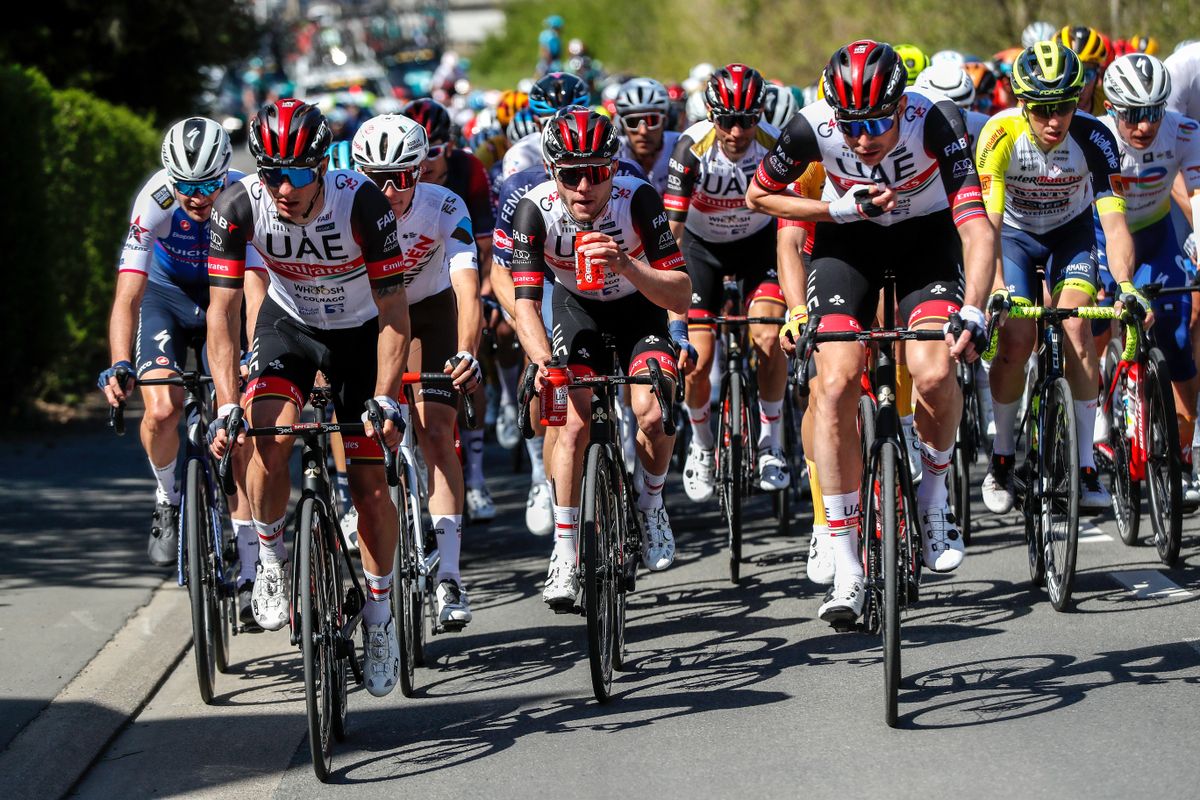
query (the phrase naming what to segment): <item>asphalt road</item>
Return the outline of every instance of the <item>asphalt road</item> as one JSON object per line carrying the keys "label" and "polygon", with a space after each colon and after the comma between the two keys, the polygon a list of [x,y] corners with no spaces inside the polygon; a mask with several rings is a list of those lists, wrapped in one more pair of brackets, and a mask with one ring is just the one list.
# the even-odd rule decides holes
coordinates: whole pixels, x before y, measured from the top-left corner
{"label": "asphalt road", "polygon": [[333,784],[319,785],[309,763],[299,659],[283,631],[235,638],[233,673],[220,677],[213,707],[198,702],[190,653],[76,787],[78,797],[252,796],[277,798],[411,796],[427,798],[604,797],[620,792],[659,798],[876,795],[899,797],[1195,797],[1200,765],[1193,752],[1200,643],[1195,602],[1200,580],[1196,516],[1186,521],[1183,564],[1165,572],[1150,547],[1121,544],[1110,521],[1085,526],[1073,611],[1060,615],[1029,585],[1017,518],[981,520],[968,559],[956,574],[926,578],[920,604],[905,617],[900,730],[883,725],[881,651],[872,637],[836,633],[814,617],[822,591],[802,577],[807,514],[798,518],[791,536],[779,537],[762,498],[753,501],[742,586],[728,583],[717,505],[691,506],[675,480],[668,492],[680,551],[676,565],[662,574],[643,575],[629,608],[628,645],[633,668],[616,679],[614,701],[602,707],[591,698],[582,619],[547,612],[539,597],[550,541],[527,534],[521,521],[526,479],[512,474],[504,452],[488,446],[489,480],[501,510],[498,522],[466,532],[464,572],[476,619],[463,633],[435,638],[429,648],[433,665],[418,671],[418,696],[375,699],[359,688],[350,695],[351,737],[335,749]]}

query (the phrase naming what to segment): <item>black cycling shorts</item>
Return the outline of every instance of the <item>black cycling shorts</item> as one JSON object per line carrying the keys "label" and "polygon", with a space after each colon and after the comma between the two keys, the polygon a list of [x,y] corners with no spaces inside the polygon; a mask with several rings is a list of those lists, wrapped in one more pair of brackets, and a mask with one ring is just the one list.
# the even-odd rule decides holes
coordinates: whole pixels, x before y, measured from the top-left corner
{"label": "black cycling shorts", "polygon": [[864,221],[844,224],[818,223],[807,287],[808,313],[822,316],[822,329],[828,331],[869,329],[875,319],[885,273],[889,268],[896,277],[897,325],[911,327],[925,321],[947,321],[951,313],[961,309],[963,293],[962,246],[949,210],[945,210],[886,226]]}
{"label": "black cycling shorts", "polygon": [[[446,362],[457,353],[457,305],[453,289],[447,289],[409,306],[409,312],[411,335],[407,367],[409,371],[432,372],[443,372]],[[447,386],[420,386],[416,390],[416,402],[430,401],[457,408],[458,392]]]}
{"label": "black cycling shorts", "polygon": [[[333,393],[334,407],[339,420],[357,423],[364,410],[365,402],[375,395],[377,360],[378,321],[371,320],[353,328],[327,330],[309,327],[289,316],[269,295],[262,303],[256,323],[249,377],[242,404],[248,406],[261,399],[283,399],[303,408],[313,388],[318,370],[324,374]],[[342,436],[348,463],[380,463],[383,455],[374,439],[361,436]]]}
{"label": "black cycling shorts", "polygon": [[692,285],[691,317],[713,316],[720,313],[723,299],[723,281],[725,275],[736,276],[740,281],[746,308],[733,311],[741,314],[753,302],[766,299],[786,306],[778,281],[776,239],[777,225],[771,224],[744,239],[731,242],[709,242],[698,238],[685,228],[681,246]]}
{"label": "black cycling shorts", "polygon": [[610,301],[598,301],[581,298],[556,286],[553,296],[552,348],[555,356],[566,359],[567,365],[575,375],[612,375],[612,360],[604,338],[609,336],[625,374],[632,376],[646,371],[646,359],[657,358],[662,371],[674,379],[677,375],[676,352],[667,329],[667,312],[638,293]]}

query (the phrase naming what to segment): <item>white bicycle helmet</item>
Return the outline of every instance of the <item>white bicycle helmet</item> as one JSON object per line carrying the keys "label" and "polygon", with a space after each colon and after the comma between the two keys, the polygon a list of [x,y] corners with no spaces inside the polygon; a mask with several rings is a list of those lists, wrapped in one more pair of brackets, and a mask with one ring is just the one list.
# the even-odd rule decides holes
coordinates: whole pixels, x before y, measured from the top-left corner
{"label": "white bicycle helmet", "polygon": [[913,88],[940,93],[961,108],[969,108],[974,99],[975,93],[974,82],[964,69],[947,62],[941,62],[932,66],[920,73]]}
{"label": "white bicycle helmet", "polygon": [[214,180],[224,176],[228,171],[232,155],[232,149],[228,133],[219,122],[203,117],[191,117],[176,123],[169,129],[162,143],[161,156],[162,164],[174,181],[200,182]]}
{"label": "white bicycle helmet", "polygon": [[946,49],[934,53],[930,58],[930,64],[934,65],[942,63],[949,63],[958,66],[962,66],[966,60],[962,52]]}
{"label": "white bicycle helmet", "polygon": [[685,112],[689,124],[708,119],[708,108],[703,91],[698,91],[689,95],[685,108]]}
{"label": "white bicycle helmet", "polygon": [[428,153],[428,138],[424,127],[419,122],[400,114],[388,114],[374,117],[365,122],[356,133],[352,142],[352,157],[362,170],[400,170],[420,167]]}
{"label": "white bicycle helmet", "polygon": [[1103,87],[1106,98],[1114,106],[1120,108],[1155,106],[1165,104],[1171,92],[1171,81],[1169,72],[1158,58],[1142,53],[1132,53],[1120,57],[1113,61],[1104,74]]}
{"label": "white bicycle helmet", "polygon": [[621,116],[632,113],[655,112],[666,114],[670,109],[670,100],[665,86],[656,80],[648,78],[634,78],[621,85],[615,99],[616,115]]}
{"label": "white bicycle helmet", "polygon": [[798,109],[798,105],[793,94],[788,87],[768,84],[763,109],[763,119],[770,125],[781,130],[789,119]]}
{"label": "white bicycle helmet", "polygon": [[1048,22],[1044,21],[1035,21],[1024,28],[1021,35],[1022,47],[1027,49],[1031,47],[1039,41],[1048,41],[1053,39],[1059,34],[1059,28]]}

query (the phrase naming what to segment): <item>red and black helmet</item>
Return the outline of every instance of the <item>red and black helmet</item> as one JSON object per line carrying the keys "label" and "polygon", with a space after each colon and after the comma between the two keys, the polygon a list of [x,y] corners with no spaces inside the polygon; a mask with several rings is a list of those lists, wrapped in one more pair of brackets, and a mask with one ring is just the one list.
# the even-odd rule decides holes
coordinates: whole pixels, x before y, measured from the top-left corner
{"label": "red and black helmet", "polygon": [[564,162],[611,161],[616,158],[619,148],[616,129],[609,118],[582,106],[569,106],[560,110],[542,125],[542,152],[544,160],[553,167]]}
{"label": "red and black helmet", "polygon": [[753,114],[761,112],[765,101],[766,91],[766,82],[758,71],[743,64],[733,63],[714,71],[709,79],[705,92],[705,99],[713,115],[744,114]]}
{"label": "red and black helmet", "polygon": [[427,98],[412,101],[401,108],[400,113],[422,125],[425,129],[430,143],[449,142],[451,138],[452,127],[451,120],[448,110],[441,104],[434,100]]}
{"label": "red and black helmet", "polygon": [[248,134],[249,148],[259,167],[315,167],[321,163],[332,140],[332,134],[324,116],[317,107],[294,98],[284,98],[262,107],[249,127]]}
{"label": "red and black helmet", "polygon": [[850,120],[883,117],[894,112],[907,86],[907,71],[901,59],[889,44],[865,39],[856,41],[839,49],[832,57],[823,74],[824,95],[839,119]]}

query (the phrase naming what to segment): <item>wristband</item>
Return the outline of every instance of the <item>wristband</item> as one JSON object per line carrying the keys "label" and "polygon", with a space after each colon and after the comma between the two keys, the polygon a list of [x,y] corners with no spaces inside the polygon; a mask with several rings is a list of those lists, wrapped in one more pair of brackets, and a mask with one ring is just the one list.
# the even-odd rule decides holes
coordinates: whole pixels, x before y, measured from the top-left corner
{"label": "wristband", "polygon": [[800,304],[791,308],[789,312],[788,321],[793,321],[806,322],[808,318],[808,313],[806,305]]}

